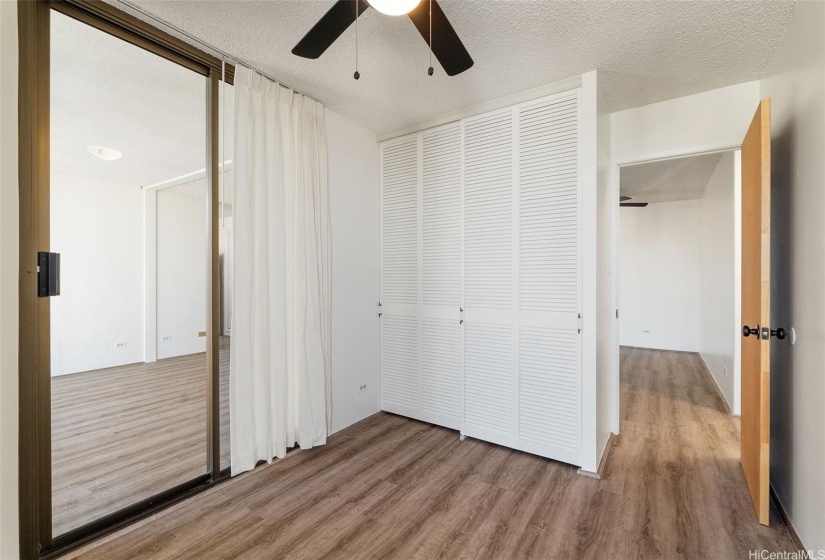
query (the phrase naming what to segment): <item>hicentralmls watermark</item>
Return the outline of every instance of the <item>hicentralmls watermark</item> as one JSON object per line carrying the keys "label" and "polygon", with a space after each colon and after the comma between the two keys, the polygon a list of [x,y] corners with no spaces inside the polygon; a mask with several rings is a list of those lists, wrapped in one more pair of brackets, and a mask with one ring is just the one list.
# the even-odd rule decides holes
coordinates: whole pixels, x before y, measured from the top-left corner
{"label": "hicentralmls watermark", "polygon": [[779,552],[764,550],[751,550],[748,554],[748,560],[825,560],[825,550],[783,551]]}

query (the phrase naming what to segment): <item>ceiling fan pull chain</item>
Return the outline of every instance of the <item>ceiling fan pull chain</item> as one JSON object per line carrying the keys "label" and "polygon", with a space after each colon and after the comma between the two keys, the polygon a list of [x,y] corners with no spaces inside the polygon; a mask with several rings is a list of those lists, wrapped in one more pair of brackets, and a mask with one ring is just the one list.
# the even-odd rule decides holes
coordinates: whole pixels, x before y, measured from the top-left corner
{"label": "ceiling fan pull chain", "polygon": [[358,24],[359,8],[360,0],[356,0],[355,5],[355,21],[356,25],[355,42],[355,71],[353,76],[356,81],[360,78],[360,74],[358,70]]}
{"label": "ceiling fan pull chain", "polygon": [[428,75],[431,76],[433,75],[434,71],[432,64],[432,0],[429,0],[429,48],[430,46],[429,61],[430,65],[428,69]]}

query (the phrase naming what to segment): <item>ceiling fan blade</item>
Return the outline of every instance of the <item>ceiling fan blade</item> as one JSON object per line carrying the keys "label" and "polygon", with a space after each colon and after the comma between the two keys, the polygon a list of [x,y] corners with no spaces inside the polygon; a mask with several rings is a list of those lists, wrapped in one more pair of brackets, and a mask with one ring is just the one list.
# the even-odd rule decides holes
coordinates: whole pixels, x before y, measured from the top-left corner
{"label": "ceiling fan blade", "polygon": [[[355,20],[356,0],[338,0],[301,40],[292,50],[293,54],[306,58],[316,59],[322,55],[346,30]],[[359,16],[371,6],[364,0],[360,0],[357,7]]]}
{"label": "ceiling fan blade", "polygon": [[624,203],[620,203],[620,207],[627,207],[642,208],[648,206],[648,203],[640,203],[622,202]]}
{"label": "ceiling fan blade", "polygon": [[473,66],[474,62],[436,0],[423,0],[408,15],[428,45],[430,44],[430,5],[432,9],[432,47],[433,53],[449,77],[462,73]]}

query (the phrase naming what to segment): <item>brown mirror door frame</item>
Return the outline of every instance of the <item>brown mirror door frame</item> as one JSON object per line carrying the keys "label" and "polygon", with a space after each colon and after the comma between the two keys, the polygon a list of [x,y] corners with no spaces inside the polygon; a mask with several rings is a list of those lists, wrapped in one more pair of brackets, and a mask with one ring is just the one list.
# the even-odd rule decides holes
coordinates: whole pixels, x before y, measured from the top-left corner
{"label": "brown mirror door frame", "polygon": [[[74,548],[183,499],[229,476],[220,470],[219,353],[220,324],[218,196],[219,182],[219,87],[222,70],[221,60],[104,2],[88,0],[18,0],[19,57],[19,195],[20,199],[19,326],[19,467],[20,552],[23,559],[49,558]],[[208,237],[207,280],[207,423],[207,474],[101,518],[90,524],[55,538],[52,534],[50,318],[49,297],[37,297],[37,252],[50,250],[50,15],[52,9],[156,54],[207,77],[206,98],[206,137]],[[227,64],[225,70],[227,84],[234,81],[234,67]]]}

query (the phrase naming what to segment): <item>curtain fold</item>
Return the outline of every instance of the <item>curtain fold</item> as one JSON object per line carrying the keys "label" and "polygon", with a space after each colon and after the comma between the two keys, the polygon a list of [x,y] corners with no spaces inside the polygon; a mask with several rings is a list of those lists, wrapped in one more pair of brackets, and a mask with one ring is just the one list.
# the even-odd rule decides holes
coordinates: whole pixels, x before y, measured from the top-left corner
{"label": "curtain fold", "polygon": [[296,442],[302,449],[324,444],[330,427],[330,314],[331,268],[326,140],[323,105],[238,65],[235,70],[233,173],[234,280],[232,328],[230,347],[230,426],[232,475],[252,469],[258,461],[283,457]]}

